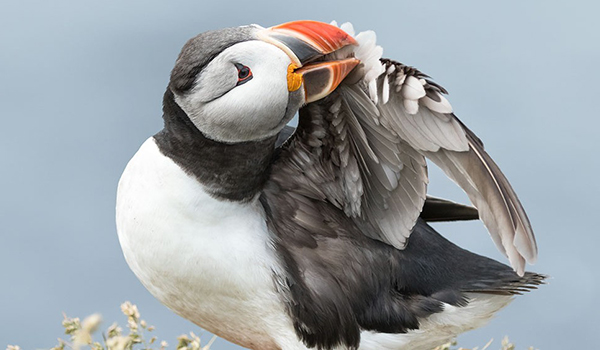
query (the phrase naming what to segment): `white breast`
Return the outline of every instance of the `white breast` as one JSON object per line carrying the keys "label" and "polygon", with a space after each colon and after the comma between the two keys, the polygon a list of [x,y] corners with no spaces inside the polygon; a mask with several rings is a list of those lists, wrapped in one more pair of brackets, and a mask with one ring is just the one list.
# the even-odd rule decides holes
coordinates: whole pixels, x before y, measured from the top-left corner
{"label": "white breast", "polygon": [[265,349],[278,348],[275,343],[282,345],[283,339],[295,339],[291,322],[275,290],[272,275],[279,267],[271,246],[262,208],[257,200],[244,204],[216,199],[209,195],[198,181],[187,174],[169,158],[161,154],[153,138],[146,141],[127,166],[119,184],[116,210],[119,239],[127,262],[138,278],[153,295],[172,310],[207,330],[245,347]]}

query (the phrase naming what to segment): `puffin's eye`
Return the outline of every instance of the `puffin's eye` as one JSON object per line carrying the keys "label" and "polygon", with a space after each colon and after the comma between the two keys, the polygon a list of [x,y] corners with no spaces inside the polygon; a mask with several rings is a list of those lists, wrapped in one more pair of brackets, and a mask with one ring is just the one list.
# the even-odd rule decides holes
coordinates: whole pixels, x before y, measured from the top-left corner
{"label": "puffin's eye", "polygon": [[250,68],[244,65],[237,63],[235,63],[235,67],[237,68],[238,72],[238,81],[236,86],[243,84],[252,79],[253,76],[251,71]]}

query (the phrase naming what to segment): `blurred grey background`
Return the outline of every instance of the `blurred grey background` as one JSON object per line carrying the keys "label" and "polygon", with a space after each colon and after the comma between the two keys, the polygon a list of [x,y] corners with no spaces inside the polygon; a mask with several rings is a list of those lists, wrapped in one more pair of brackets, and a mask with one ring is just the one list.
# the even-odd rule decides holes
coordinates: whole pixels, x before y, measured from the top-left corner
{"label": "blurred grey background", "polygon": [[[62,313],[81,317],[97,311],[104,316],[106,327],[115,320],[125,323],[118,306],[126,299],[138,304],[144,318],[157,327],[156,334],[174,346],[176,335],[198,328],[167,310],[144,289],[126,265],[118,243],[114,221],[115,192],[119,176],[132,155],[146,138],[161,129],[161,100],[174,60],[187,39],[206,30],[252,23],[268,26],[299,19],[351,21],[357,30],[375,29],[385,55],[421,69],[448,89],[455,112],[486,142],[486,147],[514,185],[533,222],[540,248],[539,263],[529,269],[551,275],[550,284],[517,299],[486,327],[465,334],[458,339],[464,347],[482,346],[491,338],[496,338],[495,349],[506,333],[523,349],[531,345],[541,349],[592,348],[600,331],[598,230],[595,221],[600,188],[598,147],[600,59],[600,4],[592,1],[514,1],[489,3],[480,1],[424,2],[386,1],[334,2],[318,1],[96,1],[56,0],[50,1],[2,0],[0,4],[0,217],[0,346],[17,343],[26,349],[49,348],[62,333]],[[437,229],[459,245],[506,262],[497,251],[480,223],[438,225]],[[466,201],[466,197],[437,170],[431,169],[430,194]],[[239,348],[220,339],[212,348],[219,350]]]}

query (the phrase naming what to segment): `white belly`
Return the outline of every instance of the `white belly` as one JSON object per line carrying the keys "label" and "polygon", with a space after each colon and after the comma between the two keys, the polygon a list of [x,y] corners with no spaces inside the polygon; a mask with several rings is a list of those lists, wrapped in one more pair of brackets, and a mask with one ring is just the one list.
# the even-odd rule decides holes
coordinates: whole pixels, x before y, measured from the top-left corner
{"label": "white belly", "polygon": [[128,265],[144,285],[157,299],[177,313],[209,331],[245,347],[261,349],[278,349],[284,339],[295,339],[291,322],[274,288],[273,271],[279,269],[269,238],[262,208],[257,201],[243,204],[215,199],[206,193],[202,185],[187,174],[170,159],[162,155],[152,138],[146,141],[128,165],[119,183],[117,198],[117,226],[120,242]]}

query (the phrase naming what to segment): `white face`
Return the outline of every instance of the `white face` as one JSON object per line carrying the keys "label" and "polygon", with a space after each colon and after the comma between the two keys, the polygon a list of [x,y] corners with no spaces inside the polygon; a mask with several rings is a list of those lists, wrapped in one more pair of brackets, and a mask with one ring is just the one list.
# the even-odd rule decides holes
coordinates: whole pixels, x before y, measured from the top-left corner
{"label": "white face", "polygon": [[[197,78],[194,86],[190,91],[180,95],[175,94],[175,100],[201,132],[211,139],[223,142],[239,142],[263,139],[277,134],[292,117],[304,101],[303,88],[290,94],[287,83],[287,70],[291,60],[283,51],[273,45],[260,41],[246,41],[234,45],[226,49],[213,59],[202,71]],[[240,79],[239,68],[245,66],[250,69],[252,78],[238,85]]]}

